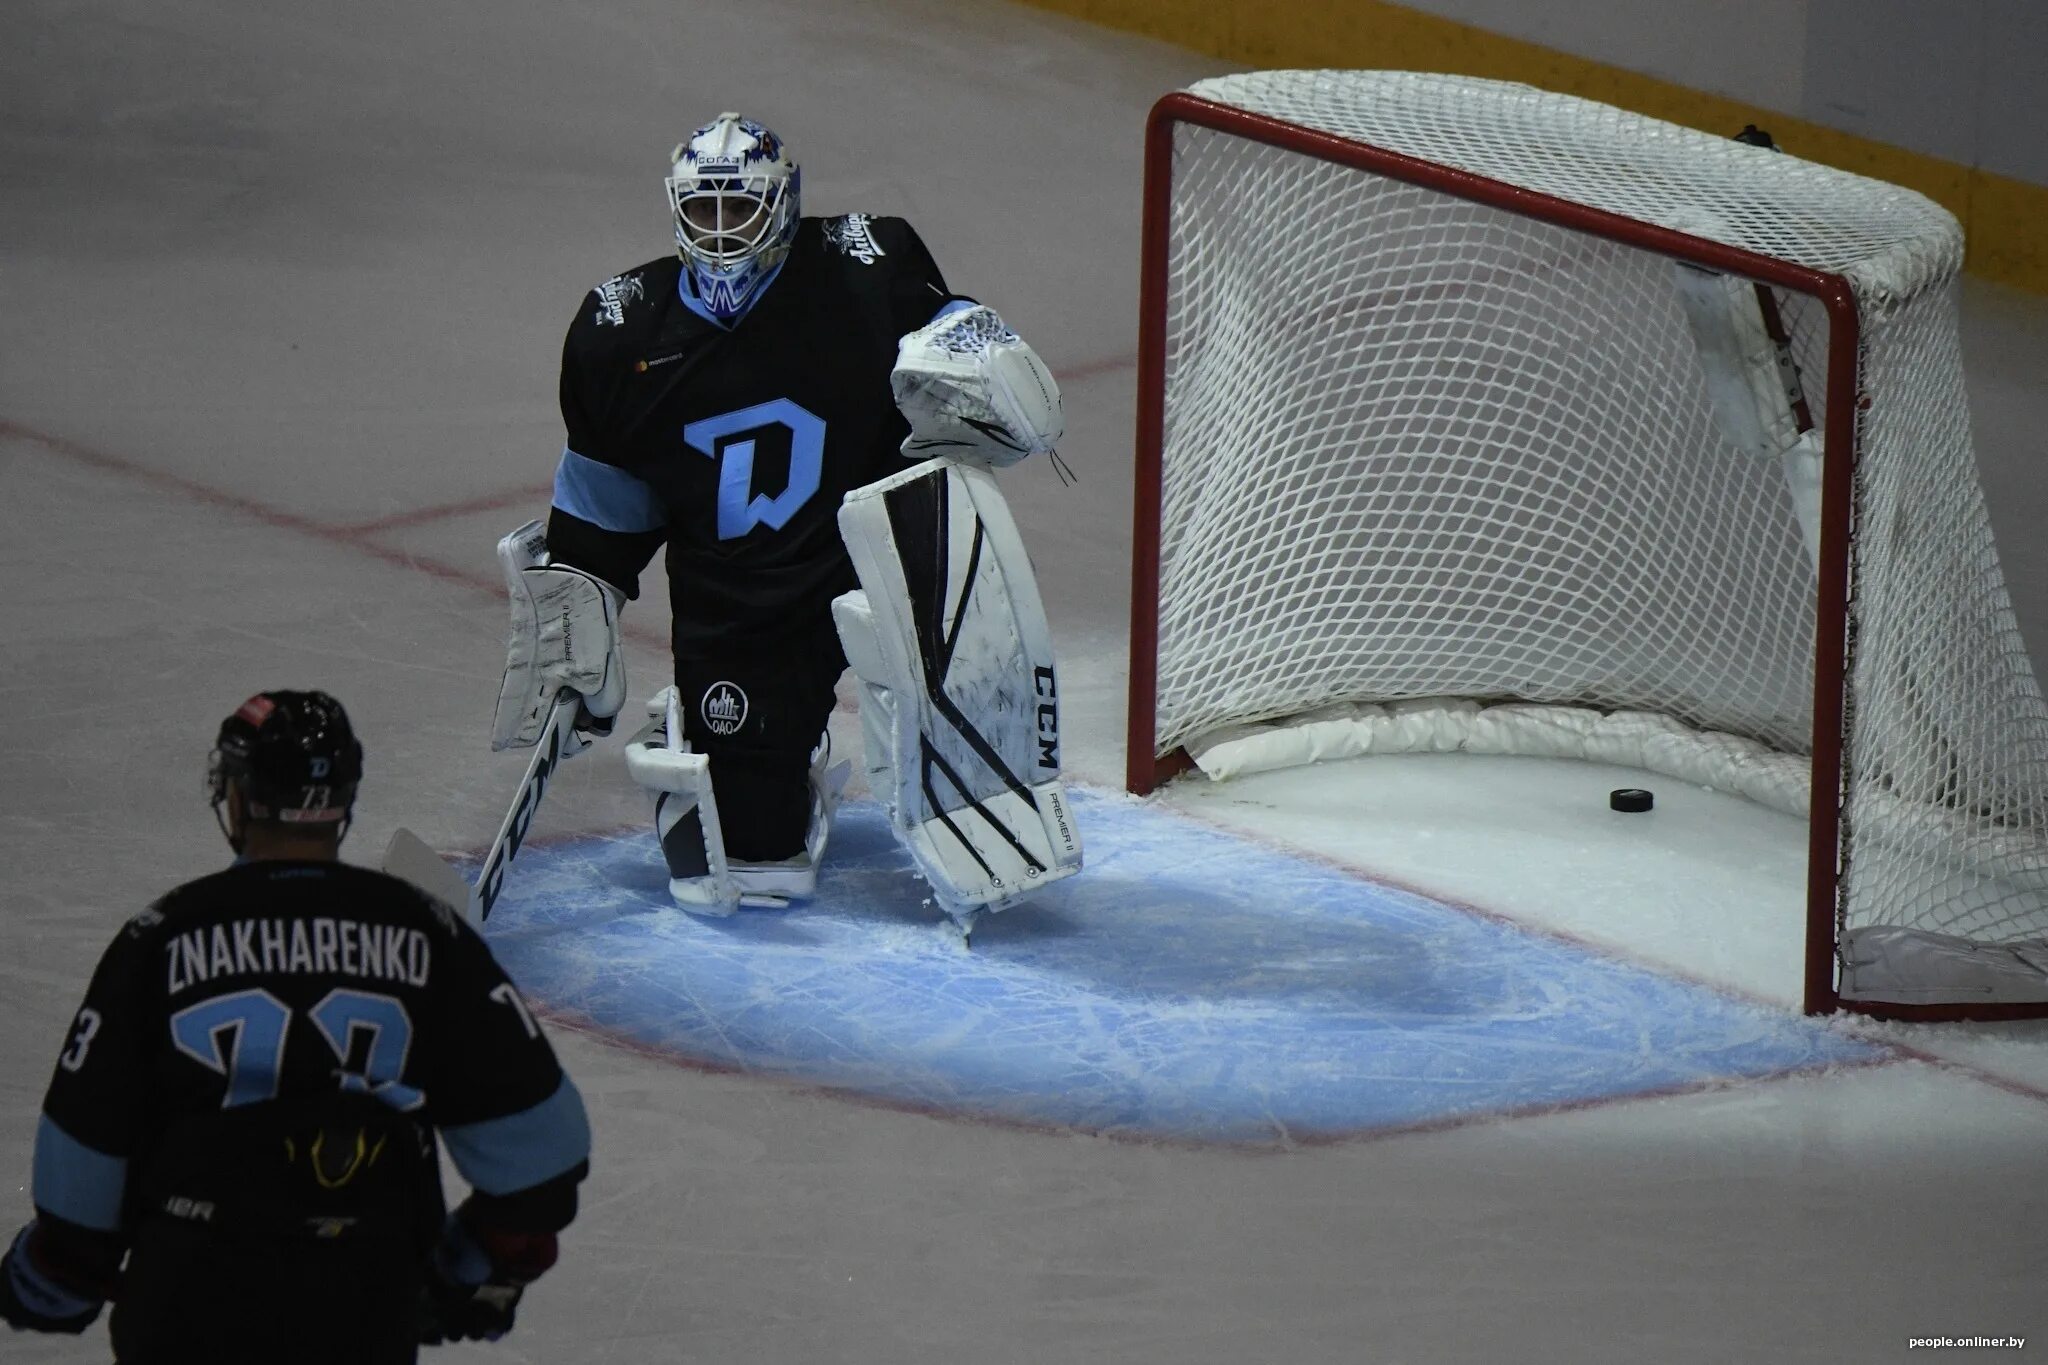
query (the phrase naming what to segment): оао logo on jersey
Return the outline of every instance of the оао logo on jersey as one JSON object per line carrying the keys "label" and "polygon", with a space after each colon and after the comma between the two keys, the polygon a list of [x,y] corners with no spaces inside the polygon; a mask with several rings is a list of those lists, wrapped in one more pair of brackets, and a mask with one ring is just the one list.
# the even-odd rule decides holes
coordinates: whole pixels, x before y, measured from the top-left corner
{"label": "\u043e\u0430\u043e logo on jersey", "polygon": [[713,684],[704,694],[700,703],[700,715],[708,730],[718,736],[729,736],[738,732],[747,718],[749,704],[745,692],[732,682],[722,680]]}

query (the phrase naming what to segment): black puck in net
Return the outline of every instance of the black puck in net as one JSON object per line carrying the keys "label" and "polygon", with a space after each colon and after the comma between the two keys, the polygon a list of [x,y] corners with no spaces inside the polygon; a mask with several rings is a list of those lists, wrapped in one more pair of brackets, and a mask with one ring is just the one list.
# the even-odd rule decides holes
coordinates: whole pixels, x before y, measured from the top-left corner
{"label": "black puck in net", "polygon": [[1625,788],[1610,791],[1609,804],[1611,809],[1619,812],[1638,813],[1650,811],[1654,804],[1654,794],[1647,789]]}

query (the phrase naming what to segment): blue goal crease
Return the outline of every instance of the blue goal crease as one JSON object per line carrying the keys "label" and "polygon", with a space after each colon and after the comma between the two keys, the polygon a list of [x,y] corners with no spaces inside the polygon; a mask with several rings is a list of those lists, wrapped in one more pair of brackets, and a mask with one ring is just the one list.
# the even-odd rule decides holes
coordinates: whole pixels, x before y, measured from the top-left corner
{"label": "blue goal crease", "polygon": [[703,1064],[857,1093],[875,1100],[982,1119],[1158,1139],[1229,1143],[1314,1140],[1562,1108],[1882,1059],[1884,1051],[1812,1022],[1224,833],[1116,796],[1072,794],[1088,839],[1089,868],[1021,907],[981,921],[970,952],[944,926],[874,802],[842,806],[816,899],[786,910],[745,910],[726,920],[693,919],[670,904],[660,853],[649,835],[595,836],[528,849],[488,924],[496,955],[530,996],[636,1043]]}

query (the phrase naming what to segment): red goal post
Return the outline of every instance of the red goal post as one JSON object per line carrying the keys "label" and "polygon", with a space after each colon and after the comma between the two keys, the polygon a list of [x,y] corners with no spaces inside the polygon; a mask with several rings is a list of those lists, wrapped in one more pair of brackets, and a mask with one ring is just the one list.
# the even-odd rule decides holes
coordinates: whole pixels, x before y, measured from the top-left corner
{"label": "red goal post", "polygon": [[[1234,383],[1231,364],[1210,361],[1208,352],[1233,346],[1305,350],[1290,367],[1272,371],[1290,391],[1271,421],[1290,432],[1315,427],[1353,436],[1363,427],[1343,406],[1388,379],[1376,348],[1413,351],[1417,316],[1457,313],[1449,329],[1464,328],[1460,343],[1503,371],[1541,362],[1548,334],[1536,327],[1524,338],[1519,315],[1501,325],[1515,336],[1499,347],[1470,320],[1512,307],[1483,300],[1490,281],[1505,279],[1514,289],[1532,273],[1528,261],[1563,261],[1559,274],[1601,267],[1608,253],[1639,276],[1647,259],[1674,261],[1767,286],[1808,319],[1799,326],[1824,459],[1819,490],[1817,552],[1811,562],[1811,589],[1778,581],[1768,592],[1799,592],[1811,606],[1810,625],[1771,619],[1755,627],[1761,639],[1799,637],[1804,656],[1794,662],[1808,677],[1804,736],[1786,728],[1784,706],[1743,682],[1689,710],[1699,698],[1681,697],[1680,720],[1714,740],[1763,747],[1810,765],[1808,908],[1805,1004],[1810,1013],[1851,1008],[1905,1018],[2012,1017],[2048,1014],[2048,974],[2035,999],[2007,973],[1990,989],[1975,982],[1890,991],[1889,1001],[1864,988],[1846,996],[1838,987],[1852,929],[1865,935],[1858,944],[1883,944],[1906,932],[1916,952],[1932,941],[1941,952],[2020,954],[2024,977],[2036,939],[2048,945],[2048,901],[2040,893],[2048,863],[2041,828],[2044,763],[2035,751],[2048,729],[2030,671],[2022,681],[1999,684],[2032,706],[2020,730],[2031,751],[2014,778],[1997,774],[1993,802],[2006,799],[2008,787],[2026,786],[2025,795],[1980,820],[1971,795],[1948,792],[1930,804],[1948,807],[1930,816],[1909,805],[1906,783],[1882,761],[1859,756],[1872,775],[1862,788],[1848,771],[1859,691],[1866,709],[1885,701],[1853,674],[1858,632],[1872,627],[1856,613],[1860,430],[1873,404],[1866,310],[1850,274],[1864,267],[1825,269],[1826,257],[1860,249],[1862,240],[1846,245],[1826,223],[1827,203],[1802,201],[1791,211],[1769,185],[1751,201],[1738,194],[1700,208],[1685,203],[1687,188],[1667,186],[1672,145],[1705,147],[1707,136],[1583,101],[1502,83],[1404,73],[1270,72],[1223,78],[1160,99],[1147,128],[1126,786],[1140,795],[1195,765],[1189,746],[1198,742],[1171,713],[1182,695],[1177,680],[1162,694],[1162,650],[1172,650],[1176,676],[1229,674],[1245,653],[1222,626],[1197,631],[1203,642],[1191,648],[1171,624],[1188,576],[1170,574],[1162,556],[1192,533],[1169,514],[1167,486],[1176,476],[1192,487],[1220,469],[1267,456],[1267,446],[1220,448],[1213,437],[1190,436],[1179,429],[1201,425],[1241,432],[1253,426],[1241,409],[1265,400],[1257,381],[1219,401],[1201,389]],[[1412,707],[1433,696],[1455,697],[1458,709],[1527,701],[1562,705],[1592,715],[1666,711],[1655,693],[1604,692],[1597,678],[1615,669],[1611,659],[1587,668],[1587,677],[1548,677],[1527,696],[1503,672],[1517,661],[1488,658],[1479,632],[1460,625],[1456,652],[1440,678],[1403,674],[1397,686],[1387,684],[1380,657],[1325,659],[1322,636],[1354,632],[1369,640],[1366,656],[1392,638],[1356,594],[1332,606],[1309,588],[1298,603],[1282,571],[1268,575],[1274,557],[1292,555],[1284,535],[1259,549],[1255,568],[1271,580],[1252,604],[1272,610],[1241,615],[1242,630],[1257,633],[1275,618],[1309,621],[1278,665],[1258,665],[1333,677],[1325,696],[1265,695],[1261,677],[1233,681],[1220,708],[1199,723],[1209,737],[1286,725],[1290,713],[1318,714],[1321,700],[1375,711],[1370,721],[1346,719],[1344,725],[1385,727],[1379,704]],[[1258,253],[1259,213],[1268,213],[1271,233],[1328,232],[1329,245],[1313,245],[1291,258],[1298,262],[1338,261],[1377,281],[1369,298],[1345,297],[1341,279],[1310,303],[1292,297],[1264,314],[1256,274],[1218,258]],[[1376,477],[1412,489],[1430,483],[1407,472],[1392,476],[1383,458],[1368,475],[1331,477],[1347,502],[1329,537],[1322,537],[1312,511],[1321,485],[1313,485],[1279,522],[1311,508],[1299,539],[1357,536],[1360,520],[1376,516],[1370,545],[1385,548],[1390,524],[1442,521],[1435,508],[1410,502],[1392,514],[1376,492],[1372,508],[1360,512],[1363,486]],[[1928,818],[1976,825],[1964,832],[1973,849],[1996,843],[2003,861],[1988,871],[1943,866],[1935,876],[1896,871],[1926,854],[1886,845],[1880,825],[1926,823]],[[1395,418],[1377,419],[1360,442],[1384,452],[1394,427],[1406,422],[1411,449],[1417,432],[1461,428],[1460,440],[1505,462],[1489,476],[1493,496],[1513,502],[1517,477],[1539,475],[1515,468],[1515,441],[1495,431],[1472,437],[1464,412],[1445,416],[1412,404]],[[1933,929],[1918,927],[1910,912],[1874,911],[1852,897],[1850,862],[1861,853],[1912,894],[1924,881],[1970,905]],[[1619,396],[1652,404],[1711,406],[1678,389],[1689,361],[1667,322],[1659,339],[1631,339],[1627,344],[1662,358],[1627,362],[1621,372],[1633,380],[1650,373],[1675,386],[1672,395],[1634,390]],[[1931,245],[1908,263],[1920,273],[1913,298],[1945,296],[1952,323],[1954,265],[1960,261],[1960,237],[1954,240],[1955,263],[1943,262],[1942,211],[1914,195],[1908,216],[1916,227],[1924,216]],[[1777,580],[1787,580],[1786,515],[1750,492],[1752,531],[1720,529],[1725,538],[1776,537],[1757,557],[1771,560]],[[1781,237],[1810,232],[1821,245],[1810,251],[1755,249],[1747,215],[1782,212],[1797,220]],[[1341,470],[1357,456],[1339,439],[1320,450],[1308,439],[1284,452],[1288,469],[1314,464]],[[1597,164],[1601,183],[1592,194],[1563,193],[1550,165],[1574,157]],[[1357,176],[1364,209],[1347,199],[1328,224],[1316,220],[1316,196],[1345,176]],[[1876,183],[1801,163],[1801,194],[1840,183],[1867,197]],[[1672,447],[1703,468],[1717,460],[1740,463],[1696,431]],[[1428,270],[1431,251],[1457,258],[1458,279],[1421,284],[1397,272]],[[1314,578],[1327,582],[1333,564],[1360,567],[1373,557],[1362,539],[1316,564]],[[1219,227],[1202,215],[1239,194],[1256,202],[1237,212],[1244,222]],[[1496,561],[1535,532],[1523,521],[1487,552]],[[1355,372],[1300,381],[1298,371],[1355,362]],[[1595,627],[1619,634],[1658,626],[1657,618],[1633,616],[1618,625]],[[1634,147],[1644,147],[1644,191],[1627,185]],[[1886,296],[1873,300],[1891,322],[1913,303]],[[1384,253],[1407,262],[1385,269],[1375,256],[1374,232],[1393,243]],[[1945,389],[1927,402],[1934,422],[1955,405]],[[1409,653],[1443,653],[1435,636],[1412,637]],[[1695,220],[1718,227],[1736,221],[1735,229],[1709,234],[1673,226]],[[1949,730],[1930,723],[1934,738],[1918,742],[1931,752],[1948,743]],[[1536,235],[1500,246],[1501,222]],[[1635,325],[1621,304],[1608,323],[1619,334]],[[1427,146],[1450,122],[1459,125],[1448,146]],[[1231,410],[1219,416],[1180,418],[1206,404]],[[1877,717],[1879,737],[1913,723]],[[1399,347],[1382,336],[1388,327],[1409,327]],[[1558,452],[1546,450],[1540,477],[1551,478]],[[1538,169],[1528,177],[1513,171],[1518,153]],[[1525,343],[1529,354],[1497,359],[1494,352]],[[1201,462],[1198,474],[1170,466],[1174,458]],[[1994,565],[1989,585],[2009,617]],[[1515,607],[1516,618],[1542,614],[1541,604]],[[1216,284],[1204,272],[1234,272],[1242,277]],[[1473,501],[1468,486],[1457,484],[1457,505]],[[1904,969],[1885,968],[1892,978],[1919,968],[1914,957]],[[1393,208],[1370,203],[1384,186]],[[1880,225],[1891,210],[1888,199],[1873,211]],[[1995,918],[1981,911],[1986,898],[1999,900]],[[1420,579],[1402,585],[1410,593],[1433,585]],[[1440,738],[1417,747],[1465,747]],[[1208,526],[1228,525],[1230,515],[1210,515]],[[1517,436],[1514,420],[1502,419],[1500,431]],[[1473,366],[1456,358],[1448,367],[1471,373]],[[1474,666],[1489,678],[1485,686],[1472,682]],[[1403,313],[1403,322],[1386,324],[1379,315]],[[1182,189],[1189,175],[1202,178],[1197,189]],[[1410,369],[1401,380],[1412,389],[1418,371]],[[1357,751],[1375,751],[1367,733]],[[1987,877],[1999,887],[1994,893],[1979,886]],[[1486,599],[1487,610],[1501,611],[1498,599]],[[1474,408],[1468,390],[1462,408]]]}

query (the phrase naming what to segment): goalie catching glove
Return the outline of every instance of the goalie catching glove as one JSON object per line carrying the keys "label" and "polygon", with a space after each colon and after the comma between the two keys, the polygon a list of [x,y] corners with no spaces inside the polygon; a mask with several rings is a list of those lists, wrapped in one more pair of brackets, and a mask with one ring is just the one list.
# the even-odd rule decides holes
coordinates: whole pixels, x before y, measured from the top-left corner
{"label": "goalie catching glove", "polygon": [[560,692],[569,691],[580,697],[583,716],[577,726],[605,733],[627,697],[619,614],[625,597],[618,589],[577,568],[549,564],[542,522],[532,521],[504,537],[497,548],[512,604],[507,663],[493,720],[492,749],[533,746],[542,732],[550,705]]}
{"label": "goalie catching glove", "polygon": [[1064,433],[1059,388],[1042,360],[991,308],[976,304],[941,314],[929,324],[901,338],[891,380],[893,397],[912,430],[900,449],[907,459],[969,456],[1003,468],[1031,455],[1052,452]]}

